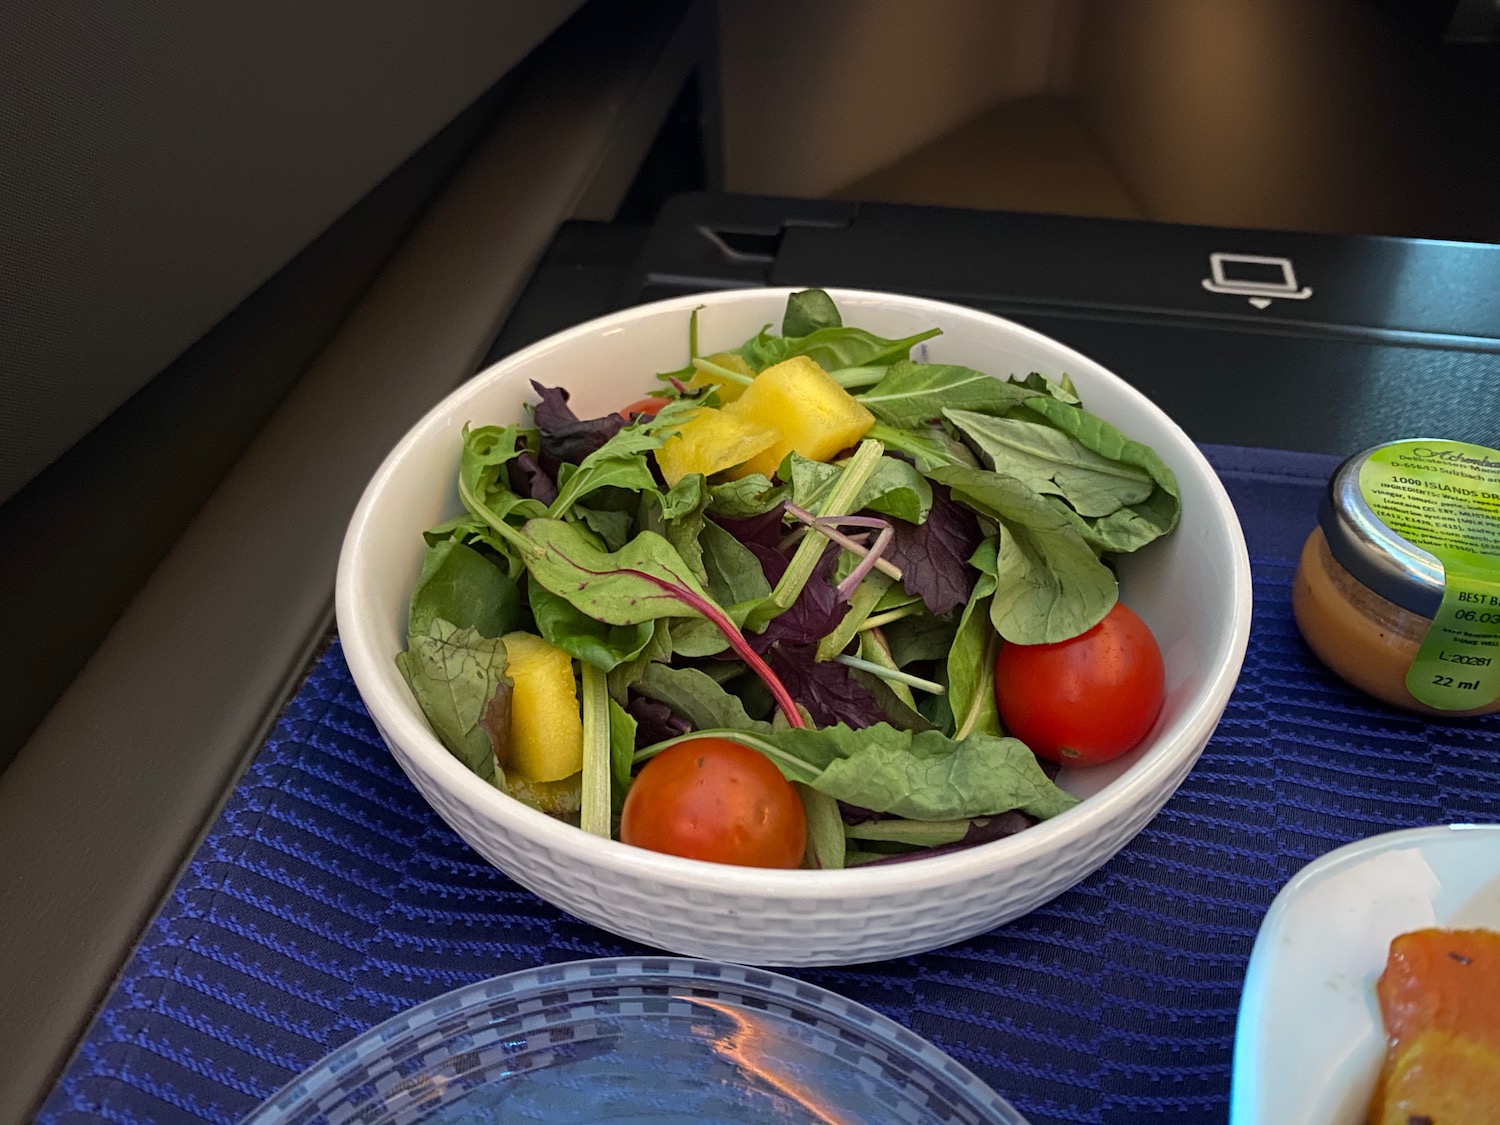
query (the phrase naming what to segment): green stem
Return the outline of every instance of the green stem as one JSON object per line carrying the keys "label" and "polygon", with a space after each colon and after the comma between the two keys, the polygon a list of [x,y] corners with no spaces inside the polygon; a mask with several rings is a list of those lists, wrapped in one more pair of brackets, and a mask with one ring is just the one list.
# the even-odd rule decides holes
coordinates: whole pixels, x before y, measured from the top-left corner
{"label": "green stem", "polygon": [[749,387],[753,382],[753,378],[705,359],[694,356],[692,363],[693,367],[698,371],[722,380]]}
{"label": "green stem", "polygon": [[859,631],[864,631],[876,628],[924,612],[925,606],[919,602],[914,603],[871,616],[860,624]]}
{"label": "green stem", "polygon": [[886,680],[897,682],[937,695],[944,694],[946,689],[941,684],[915,676],[899,670],[891,669],[879,664],[856,657],[841,654],[834,657],[835,661]]}
{"label": "green stem", "polygon": [[581,785],[580,827],[586,832],[606,838],[611,835],[611,755],[609,702],[606,673],[586,662],[581,662],[583,737],[583,755]]}
{"label": "green stem", "polygon": [[889,367],[881,365],[869,365],[839,369],[829,373],[836,382],[846,390],[859,389],[876,385],[889,373]]}
{"label": "green stem", "polygon": [[980,679],[966,713],[954,735],[955,741],[960,741],[972,734],[981,713],[987,695],[994,695],[994,671],[999,640],[998,633],[990,628],[980,663]]}
{"label": "green stem", "polygon": [[[884,447],[880,442],[867,439],[861,443],[854,455],[848,460],[841,475],[820,506],[818,517],[847,515],[862,488],[874,471],[884,453]],[[828,542],[822,535],[808,535],[798,546],[787,569],[768,599],[768,605],[775,610],[771,618],[791,607],[802,592]]]}

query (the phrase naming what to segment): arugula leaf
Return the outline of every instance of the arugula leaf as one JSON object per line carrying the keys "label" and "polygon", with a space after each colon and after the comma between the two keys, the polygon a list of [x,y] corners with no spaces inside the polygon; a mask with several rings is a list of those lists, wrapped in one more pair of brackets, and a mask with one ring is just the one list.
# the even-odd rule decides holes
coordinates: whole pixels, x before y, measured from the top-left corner
{"label": "arugula leaf", "polygon": [[857,730],[841,724],[817,728],[774,730],[768,734],[727,731],[704,732],[739,740],[765,753],[791,781],[803,783],[845,804],[918,821],[946,821],[993,816],[1015,809],[1045,820],[1075,806],[1079,800],[1051,783],[1030,750],[1018,740],[976,733],[959,742],[936,731],[908,732],[880,723]]}
{"label": "arugula leaf", "polygon": [[903,362],[893,364],[884,378],[870,390],[858,396],[858,401],[881,420],[898,427],[913,427],[940,418],[948,408],[1001,415],[1039,393],[1034,389],[1003,381],[965,366]]}
{"label": "arugula leaf", "polygon": [[[932,503],[932,490],[925,478],[910,463],[891,457],[881,457],[868,478],[861,486],[848,508],[853,512],[867,510],[918,525],[925,520]],[[808,511],[816,511],[842,475],[841,466],[808,459],[794,452],[790,455],[792,502]]]}
{"label": "arugula leaf", "polygon": [[723,728],[754,731],[770,730],[770,724],[750,718],[740,700],[728,692],[703,671],[691,667],[673,668],[663,663],[652,663],[646,667],[633,686],[640,694],[665,704],[676,714],[686,720],[693,730]]}
{"label": "arugula leaf", "polygon": [[534,577],[529,580],[528,596],[538,632],[550,644],[582,662],[607,671],[633,660],[643,652],[654,636],[655,624],[649,621],[632,624],[614,625],[595,620],[561,597],[547,590]]}
{"label": "arugula leaf", "polygon": [[843,321],[835,303],[827,293],[820,289],[809,289],[789,294],[782,324],[782,335],[786,337],[801,337],[823,328],[842,328]]}
{"label": "arugula leaf", "polygon": [[[972,441],[993,470],[1019,479],[1036,493],[1059,495],[1083,517],[1106,516],[1125,506],[1147,499],[1155,486],[1148,472],[1091,450],[1062,431],[1044,423],[1015,418],[1001,418],[960,410],[945,410],[944,415]],[[1044,400],[1059,408],[1065,406],[1053,399]]]}
{"label": "arugula leaf", "polygon": [[516,583],[493,561],[457,540],[449,539],[428,547],[424,554],[423,566],[411,599],[407,634],[426,635],[434,621],[442,619],[460,628],[472,628],[482,636],[493,638],[519,628],[525,620]]}
{"label": "arugula leaf", "polygon": [[1062,513],[1013,477],[977,470],[946,468],[928,474],[932,479],[949,487],[955,497],[1001,524],[996,567],[997,589],[991,605],[991,618],[1002,639],[1025,644],[1052,643],[1079,635],[1102,620],[1119,596],[1115,578]]}
{"label": "arugula leaf", "polygon": [[425,632],[408,636],[408,649],[395,657],[397,665],[435,734],[453,755],[480,778],[493,782],[497,775],[497,745],[483,725],[488,715],[491,727],[500,732],[509,726],[490,711],[498,707],[508,713],[511,683],[505,673],[507,658],[504,643],[497,638],[485,638],[472,628],[461,628],[438,618],[430,622]]}
{"label": "arugula leaf", "polygon": [[[902,571],[902,586],[908,593],[921,597],[929,613],[940,616],[965,603],[977,575],[967,562],[981,540],[980,528],[972,512],[953,500],[946,489],[932,489],[932,504],[926,521],[918,526],[901,520],[893,522],[894,537],[884,556]],[[953,469],[952,472],[975,472],[979,470]]]}

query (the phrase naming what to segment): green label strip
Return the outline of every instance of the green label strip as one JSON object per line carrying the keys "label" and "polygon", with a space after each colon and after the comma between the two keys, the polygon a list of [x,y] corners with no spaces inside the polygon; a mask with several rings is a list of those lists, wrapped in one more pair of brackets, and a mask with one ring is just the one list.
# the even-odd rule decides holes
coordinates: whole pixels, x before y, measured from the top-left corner
{"label": "green label strip", "polygon": [[1362,493],[1376,515],[1397,534],[1436,557],[1444,567],[1445,587],[1441,605],[1407,675],[1407,688],[1415,699],[1437,710],[1466,711],[1486,706],[1500,698],[1500,451],[1467,443],[1443,441],[1407,441],[1386,446],[1373,453],[1361,468],[1359,482]]}

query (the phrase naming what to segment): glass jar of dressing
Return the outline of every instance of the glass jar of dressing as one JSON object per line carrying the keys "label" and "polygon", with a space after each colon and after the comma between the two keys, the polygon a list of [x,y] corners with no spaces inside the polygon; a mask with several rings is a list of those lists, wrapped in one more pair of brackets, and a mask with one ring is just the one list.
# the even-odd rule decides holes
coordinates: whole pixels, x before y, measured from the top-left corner
{"label": "glass jar of dressing", "polygon": [[1333,475],[1293,579],[1292,604],[1298,626],[1312,651],[1343,680],[1394,706],[1440,716],[1482,715],[1500,710],[1500,451],[1468,443],[1413,439],[1378,446],[1347,459]]}

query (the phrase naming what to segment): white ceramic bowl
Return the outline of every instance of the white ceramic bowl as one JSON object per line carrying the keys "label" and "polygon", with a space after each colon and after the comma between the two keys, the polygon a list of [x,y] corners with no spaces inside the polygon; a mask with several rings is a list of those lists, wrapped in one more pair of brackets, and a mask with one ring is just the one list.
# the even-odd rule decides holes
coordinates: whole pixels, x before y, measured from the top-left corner
{"label": "white ceramic bowl", "polygon": [[1123,597],[1152,627],[1164,653],[1168,694],[1163,712],[1148,741],[1124,757],[1094,770],[1064,771],[1059,783],[1085,799],[1074,809],[1010,838],[909,863],[838,871],[775,871],[707,864],[601,840],[515,802],[467,771],[433,736],[393,661],[404,645],[407,608],[423,554],[421,531],[459,512],[456,476],[462,426],[518,421],[534,380],[567,388],[580,418],[605,413],[651,389],[655,373],[686,362],[688,314],[699,307],[700,346],[707,352],[738,345],[766,324],[779,325],[789,289],[751,289],[687,296],[625,310],[569,329],[510,356],[467,382],[427,414],[398,444],[372,478],[350,522],[338,569],[336,607],[344,652],[357,687],[391,752],[432,806],[471,846],[506,874],[557,906],[601,928],[678,954],[760,965],[848,964],[889,958],[941,947],[1018,917],[1057,896],[1103,864],[1146,824],[1181,783],[1218,722],[1241,669],[1251,621],[1251,586],[1247,550],[1235,513],[1217,476],[1187,436],[1143,395],[1089,359],[1031,330],[987,314],[931,300],[875,292],[831,290],[846,322],[892,338],[939,326],[944,333],[924,346],[929,360],[964,364],[1000,377],[1037,371],[1070,375],[1087,407],[1154,449],[1178,476],[1183,512],[1178,530],[1120,563]]}

